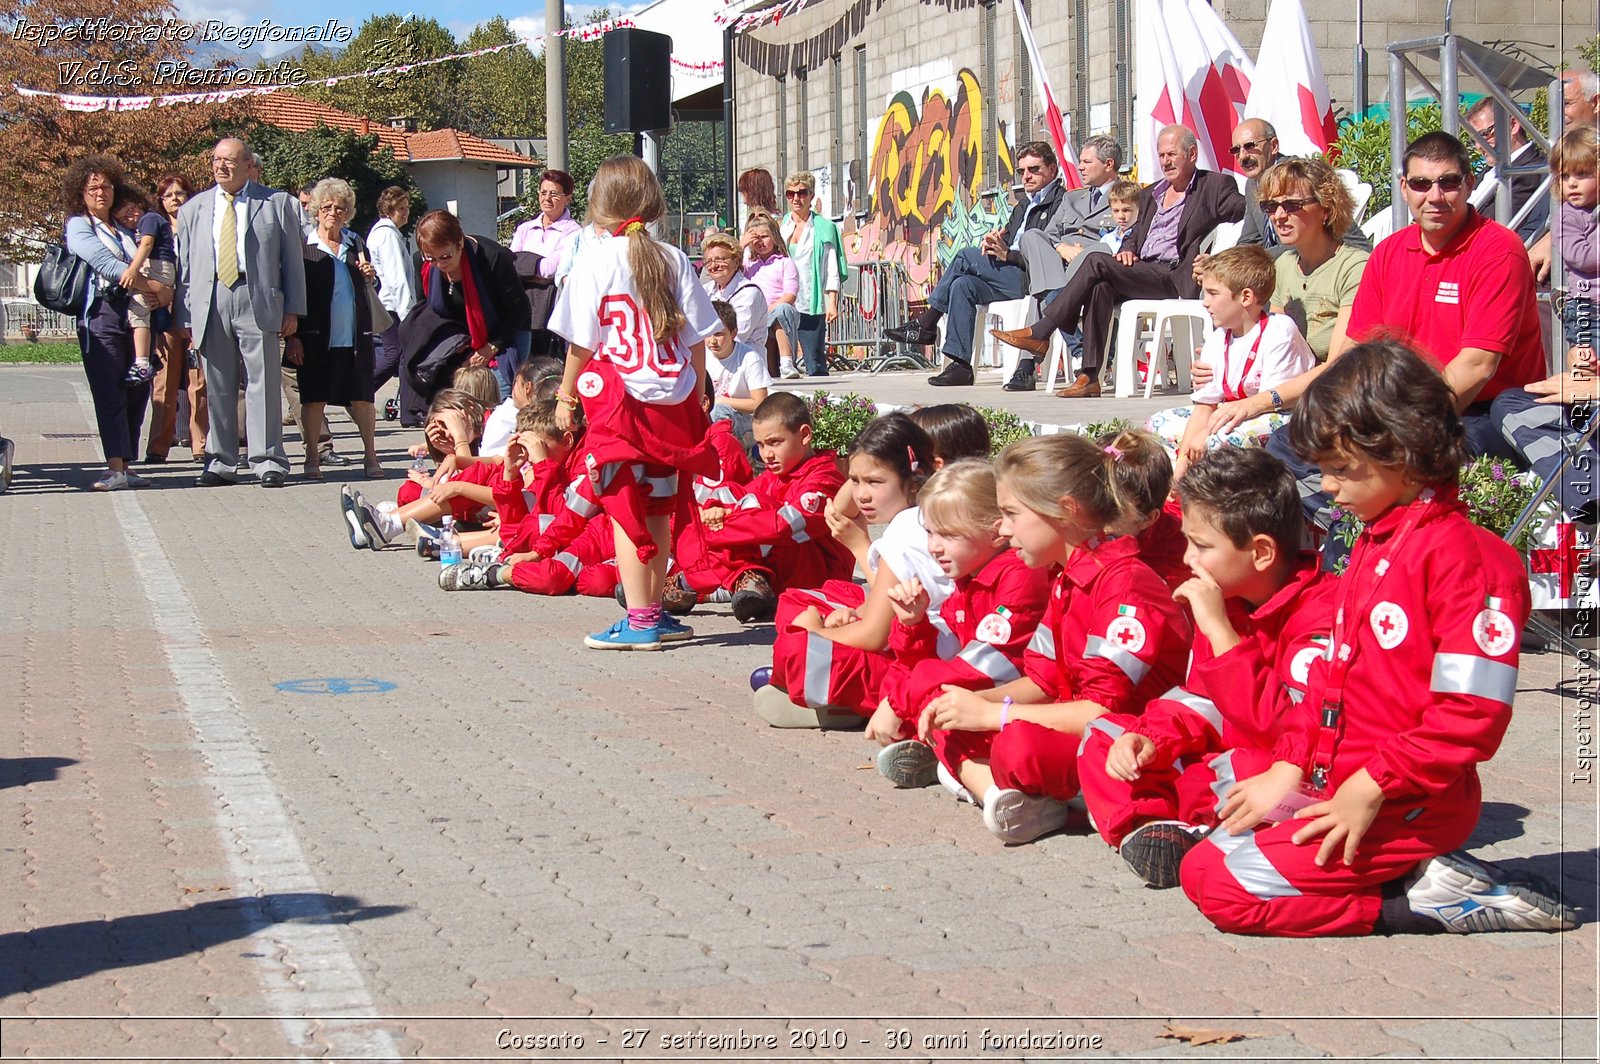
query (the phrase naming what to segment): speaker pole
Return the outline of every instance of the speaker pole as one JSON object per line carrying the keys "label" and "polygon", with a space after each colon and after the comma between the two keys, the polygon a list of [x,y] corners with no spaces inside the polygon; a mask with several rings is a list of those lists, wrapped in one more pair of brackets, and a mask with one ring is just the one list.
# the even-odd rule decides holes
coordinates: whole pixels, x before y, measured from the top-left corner
{"label": "speaker pole", "polygon": [[568,170],[568,147],[564,37],[558,35],[564,28],[564,0],[546,0],[546,28],[545,51],[547,148],[545,161],[547,168]]}

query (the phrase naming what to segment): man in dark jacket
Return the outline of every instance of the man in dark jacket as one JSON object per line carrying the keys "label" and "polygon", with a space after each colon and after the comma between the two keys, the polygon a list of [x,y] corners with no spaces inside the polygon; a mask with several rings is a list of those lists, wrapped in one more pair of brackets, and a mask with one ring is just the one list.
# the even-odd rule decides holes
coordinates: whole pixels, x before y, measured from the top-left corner
{"label": "man in dark jacket", "polygon": [[909,324],[888,330],[886,335],[896,342],[922,346],[938,342],[937,322],[944,313],[950,315],[942,350],[948,361],[943,371],[929,380],[935,386],[971,385],[974,380],[971,362],[976,314],[979,305],[1018,299],[1027,294],[1027,280],[1018,248],[1022,232],[1042,228],[1054,213],[1062,193],[1055,153],[1048,144],[1033,141],[1020,148],[1016,167],[1026,198],[1016,206],[1004,230],[990,231],[977,248],[967,247],[958,252],[929,296],[929,309]]}
{"label": "man in dark jacket", "polygon": [[1237,183],[1229,174],[1196,169],[1198,146],[1194,133],[1181,125],[1168,125],[1157,137],[1157,157],[1163,177],[1141,193],[1139,218],[1117,256],[1095,255],[1049,305],[1047,314],[1030,329],[994,333],[1000,340],[1038,357],[1046,352],[1051,331],[1069,332],[1083,325],[1083,364],[1073,383],[1055,394],[1065,399],[1100,395],[1099,378],[1116,304],[1127,299],[1198,299],[1199,290],[1190,273],[1202,240],[1220,223],[1241,220],[1245,205]]}

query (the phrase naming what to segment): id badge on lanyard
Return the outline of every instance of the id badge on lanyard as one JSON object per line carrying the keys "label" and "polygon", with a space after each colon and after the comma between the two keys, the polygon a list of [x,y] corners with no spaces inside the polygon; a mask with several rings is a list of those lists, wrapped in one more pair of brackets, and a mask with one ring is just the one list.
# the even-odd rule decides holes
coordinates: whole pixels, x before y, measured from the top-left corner
{"label": "id badge on lanyard", "polygon": [[1374,565],[1376,578],[1358,606],[1353,601],[1357,586],[1353,576],[1359,572],[1365,559],[1367,541],[1358,545],[1344,579],[1350,582],[1342,588],[1332,641],[1333,655],[1318,714],[1319,731],[1311,762],[1311,773],[1301,790],[1319,796],[1325,796],[1335,751],[1344,728],[1344,687],[1355,653],[1353,638],[1346,640],[1348,625],[1359,615],[1364,615],[1380,588],[1405,540],[1418,524],[1434,498],[1433,488],[1427,488],[1419,495],[1389,548]]}

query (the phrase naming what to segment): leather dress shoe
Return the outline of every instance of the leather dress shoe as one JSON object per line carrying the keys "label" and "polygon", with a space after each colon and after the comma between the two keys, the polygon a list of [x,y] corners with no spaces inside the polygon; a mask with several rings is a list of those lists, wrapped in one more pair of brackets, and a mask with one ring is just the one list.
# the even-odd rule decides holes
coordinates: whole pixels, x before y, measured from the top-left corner
{"label": "leather dress shoe", "polygon": [[1033,355],[1040,356],[1048,354],[1050,341],[1035,339],[1028,329],[1007,330],[999,329],[990,329],[990,334],[1004,344]]}
{"label": "leather dress shoe", "polygon": [[1034,392],[1037,388],[1037,376],[1032,366],[1019,366],[1012,376],[1003,386],[1003,390],[1010,392]]}
{"label": "leather dress shoe", "polygon": [[928,379],[930,385],[942,387],[951,386],[971,386],[974,382],[974,374],[971,366],[967,363],[950,359],[940,373]]}
{"label": "leather dress shoe", "polygon": [[208,469],[202,472],[195,483],[197,487],[212,487],[232,485],[236,482]]}
{"label": "leather dress shoe", "polygon": [[1099,397],[1101,393],[1101,386],[1098,380],[1080,372],[1072,384],[1055,392],[1056,397],[1063,398],[1076,398]]}
{"label": "leather dress shoe", "polygon": [[260,486],[264,488],[283,488],[286,484],[286,475],[280,470],[267,470],[260,475]]}
{"label": "leather dress shoe", "polygon": [[938,342],[939,336],[937,328],[925,328],[916,320],[903,325],[887,329],[884,335],[893,342],[915,346],[927,346]]}

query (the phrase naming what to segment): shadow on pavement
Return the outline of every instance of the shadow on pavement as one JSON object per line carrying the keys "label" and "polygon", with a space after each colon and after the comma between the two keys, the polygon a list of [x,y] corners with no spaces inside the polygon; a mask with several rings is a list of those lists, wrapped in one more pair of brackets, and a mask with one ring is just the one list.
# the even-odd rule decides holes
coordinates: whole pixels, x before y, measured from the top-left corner
{"label": "shadow on pavement", "polygon": [[58,778],[59,770],[78,763],[75,759],[52,757],[25,757],[21,758],[0,758],[0,789],[29,785],[34,783],[53,781]]}
{"label": "shadow on pavement", "polygon": [[1495,844],[1520,837],[1525,834],[1521,821],[1531,812],[1528,808],[1513,803],[1497,802],[1484,802],[1481,807],[1480,820],[1467,845],[1471,848]]}
{"label": "shadow on pavement", "polygon": [[1556,886],[1566,904],[1576,911],[1581,923],[1590,924],[1600,921],[1600,891],[1597,887],[1596,874],[1597,863],[1600,859],[1600,849],[1589,849],[1539,855],[1534,857],[1496,859],[1495,864],[1509,871],[1535,873]]}
{"label": "shadow on pavement", "polygon": [[314,893],[288,893],[201,903],[193,907],[40,928],[32,931],[0,935],[0,997],[35,991],[105,971],[154,963],[201,951],[223,942],[244,939],[277,923],[340,924],[392,915],[405,910],[404,906],[367,906],[355,897]]}

